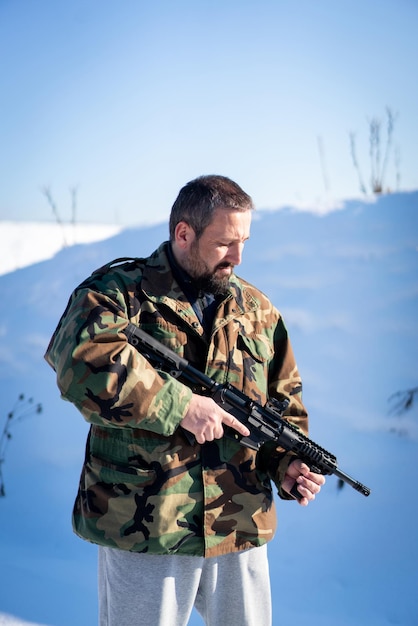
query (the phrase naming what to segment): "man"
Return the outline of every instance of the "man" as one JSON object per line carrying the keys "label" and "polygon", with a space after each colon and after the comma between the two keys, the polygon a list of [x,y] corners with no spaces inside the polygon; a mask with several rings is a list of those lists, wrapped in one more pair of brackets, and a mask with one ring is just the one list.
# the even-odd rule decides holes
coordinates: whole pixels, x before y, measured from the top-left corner
{"label": "man", "polygon": [[222,176],[203,176],[185,185],[174,203],[170,218],[170,241],[162,244],[150,257],[112,263],[97,271],[74,291],[45,355],[55,372],[63,398],[72,401],[91,425],[86,448],[86,455],[73,514],[74,532],[99,545],[99,609],[101,626],[186,626],[194,605],[209,626],[268,626],[271,622],[270,590],[266,548],[275,533],[276,521],[271,480],[276,484],[281,499],[292,499],[290,491],[297,483],[301,505],[307,505],[319,491],[324,479],[283,449],[265,445],[258,453],[224,436],[224,425],[248,436],[247,428],[213,401],[164,372],[158,371],[128,343],[124,331],[128,322],[136,324],[218,382],[228,381],[261,404],[283,392],[291,399],[287,418],[307,433],[307,415],[301,399],[301,382],[285,327],[279,312],[260,291],[234,274],[250,232],[253,204],[251,198],[234,182]]}

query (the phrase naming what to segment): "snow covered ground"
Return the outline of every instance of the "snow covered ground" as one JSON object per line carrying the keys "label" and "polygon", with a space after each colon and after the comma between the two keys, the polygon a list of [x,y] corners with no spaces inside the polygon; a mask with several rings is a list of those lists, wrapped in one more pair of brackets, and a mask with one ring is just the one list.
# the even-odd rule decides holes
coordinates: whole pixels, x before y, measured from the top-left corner
{"label": "snow covered ground", "polygon": [[51,258],[64,247],[76,244],[95,242],[111,237],[121,231],[121,226],[102,224],[74,224],[67,223],[60,225],[56,223],[0,221],[0,275],[22,268],[42,260]]}
{"label": "snow covered ground", "polygon": [[[292,503],[278,502],[279,528],[269,550],[275,626],[293,624],[300,626],[417,626],[418,538],[416,527],[418,504],[415,495],[418,417],[416,403],[404,416],[391,415],[389,398],[393,393],[418,386],[418,192],[382,196],[375,203],[349,202],[340,210],[321,217],[289,210],[256,214],[239,273],[265,291],[284,314],[304,381],[304,398],[311,415],[311,438],[338,456],[340,468],[373,489],[368,499],[347,486],[339,491],[335,477],[329,477],[320,497],[305,510]],[[39,235],[39,255],[34,264],[0,275],[0,428],[20,394],[42,404],[43,412],[19,418],[18,408],[2,466],[5,494],[0,500],[0,611],[28,622],[52,626],[93,626],[97,619],[96,580],[96,548],[72,535],[70,517],[84,451],[87,426],[74,408],[60,399],[53,375],[42,356],[72,289],[94,269],[112,258],[149,254],[168,234],[166,224],[125,230],[106,240],[64,247],[52,258],[44,257],[43,236]],[[200,617],[193,615],[189,626],[202,625]]]}
{"label": "snow covered ground", "polygon": [[24,621],[16,618],[10,615],[4,614],[5,613],[0,613],[0,626],[43,626],[37,623]]}

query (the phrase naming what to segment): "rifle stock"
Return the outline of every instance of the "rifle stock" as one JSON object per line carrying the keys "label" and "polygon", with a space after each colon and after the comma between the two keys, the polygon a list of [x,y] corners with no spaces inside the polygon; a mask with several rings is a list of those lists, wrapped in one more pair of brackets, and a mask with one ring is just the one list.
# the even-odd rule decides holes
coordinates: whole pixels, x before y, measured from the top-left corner
{"label": "rifle stock", "polygon": [[[334,475],[364,495],[369,497],[370,489],[338,468],[336,457],[305,436],[300,430],[282,417],[291,400],[285,396],[271,399],[263,406],[255,402],[229,383],[223,384],[218,383],[189,364],[187,360],[181,357],[144,331],[129,322],[124,331],[129,342],[156,368],[164,371],[195,388],[205,391],[215,402],[245,425],[250,431],[250,435],[245,438],[231,428],[225,428],[225,434],[243,445],[258,451],[262,445],[270,441],[287,451],[292,452],[310,467],[311,471],[325,475]],[[292,495],[299,500],[301,496],[295,486]],[[194,436],[190,434],[189,441],[194,442]]]}

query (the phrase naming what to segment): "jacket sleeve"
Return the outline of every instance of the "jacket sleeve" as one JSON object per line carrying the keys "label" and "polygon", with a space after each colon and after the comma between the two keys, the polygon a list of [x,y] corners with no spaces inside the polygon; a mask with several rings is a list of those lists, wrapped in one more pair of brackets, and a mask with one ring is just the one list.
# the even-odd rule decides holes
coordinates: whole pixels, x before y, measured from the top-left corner
{"label": "jacket sleeve", "polygon": [[63,399],[70,401],[77,407],[88,422],[104,426],[140,428],[168,436],[173,433],[187,412],[192,393],[190,389],[167,374],[155,370],[148,361],[129,344],[123,332],[130,319],[122,290],[115,288],[104,291],[94,284],[82,286],[74,292],[51,340],[45,356],[46,360],[56,372],[58,385]]}
{"label": "jacket sleeve", "polygon": [[[293,350],[283,319],[280,315],[274,334],[274,355],[269,367],[269,384],[268,389],[270,397],[278,397],[283,394],[290,398],[289,406],[284,417],[308,436],[308,415],[302,400],[302,382],[296,362]],[[259,452],[258,463],[259,467],[267,473],[278,489],[278,495],[283,499],[293,499],[290,495],[282,490],[281,485],[290,463],[297,458],[293,452],[287,452],[282,448],[266,443]]]}

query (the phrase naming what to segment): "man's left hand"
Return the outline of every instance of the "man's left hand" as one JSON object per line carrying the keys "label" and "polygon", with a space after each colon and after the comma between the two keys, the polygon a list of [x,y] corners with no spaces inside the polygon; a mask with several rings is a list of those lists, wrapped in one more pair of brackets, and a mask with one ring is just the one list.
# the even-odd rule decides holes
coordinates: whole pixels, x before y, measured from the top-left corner
{"label": "man's left hand", "polygon": [[289,466],[282,484],[283,490],[289,493],[296,483],[296,485],[301,497],[297,500],[301,506],[307,506],[309,502],[315,499],[325,481],[325,477],[321,474],[312,472],[308,466],[300,460],[296,458]]}

